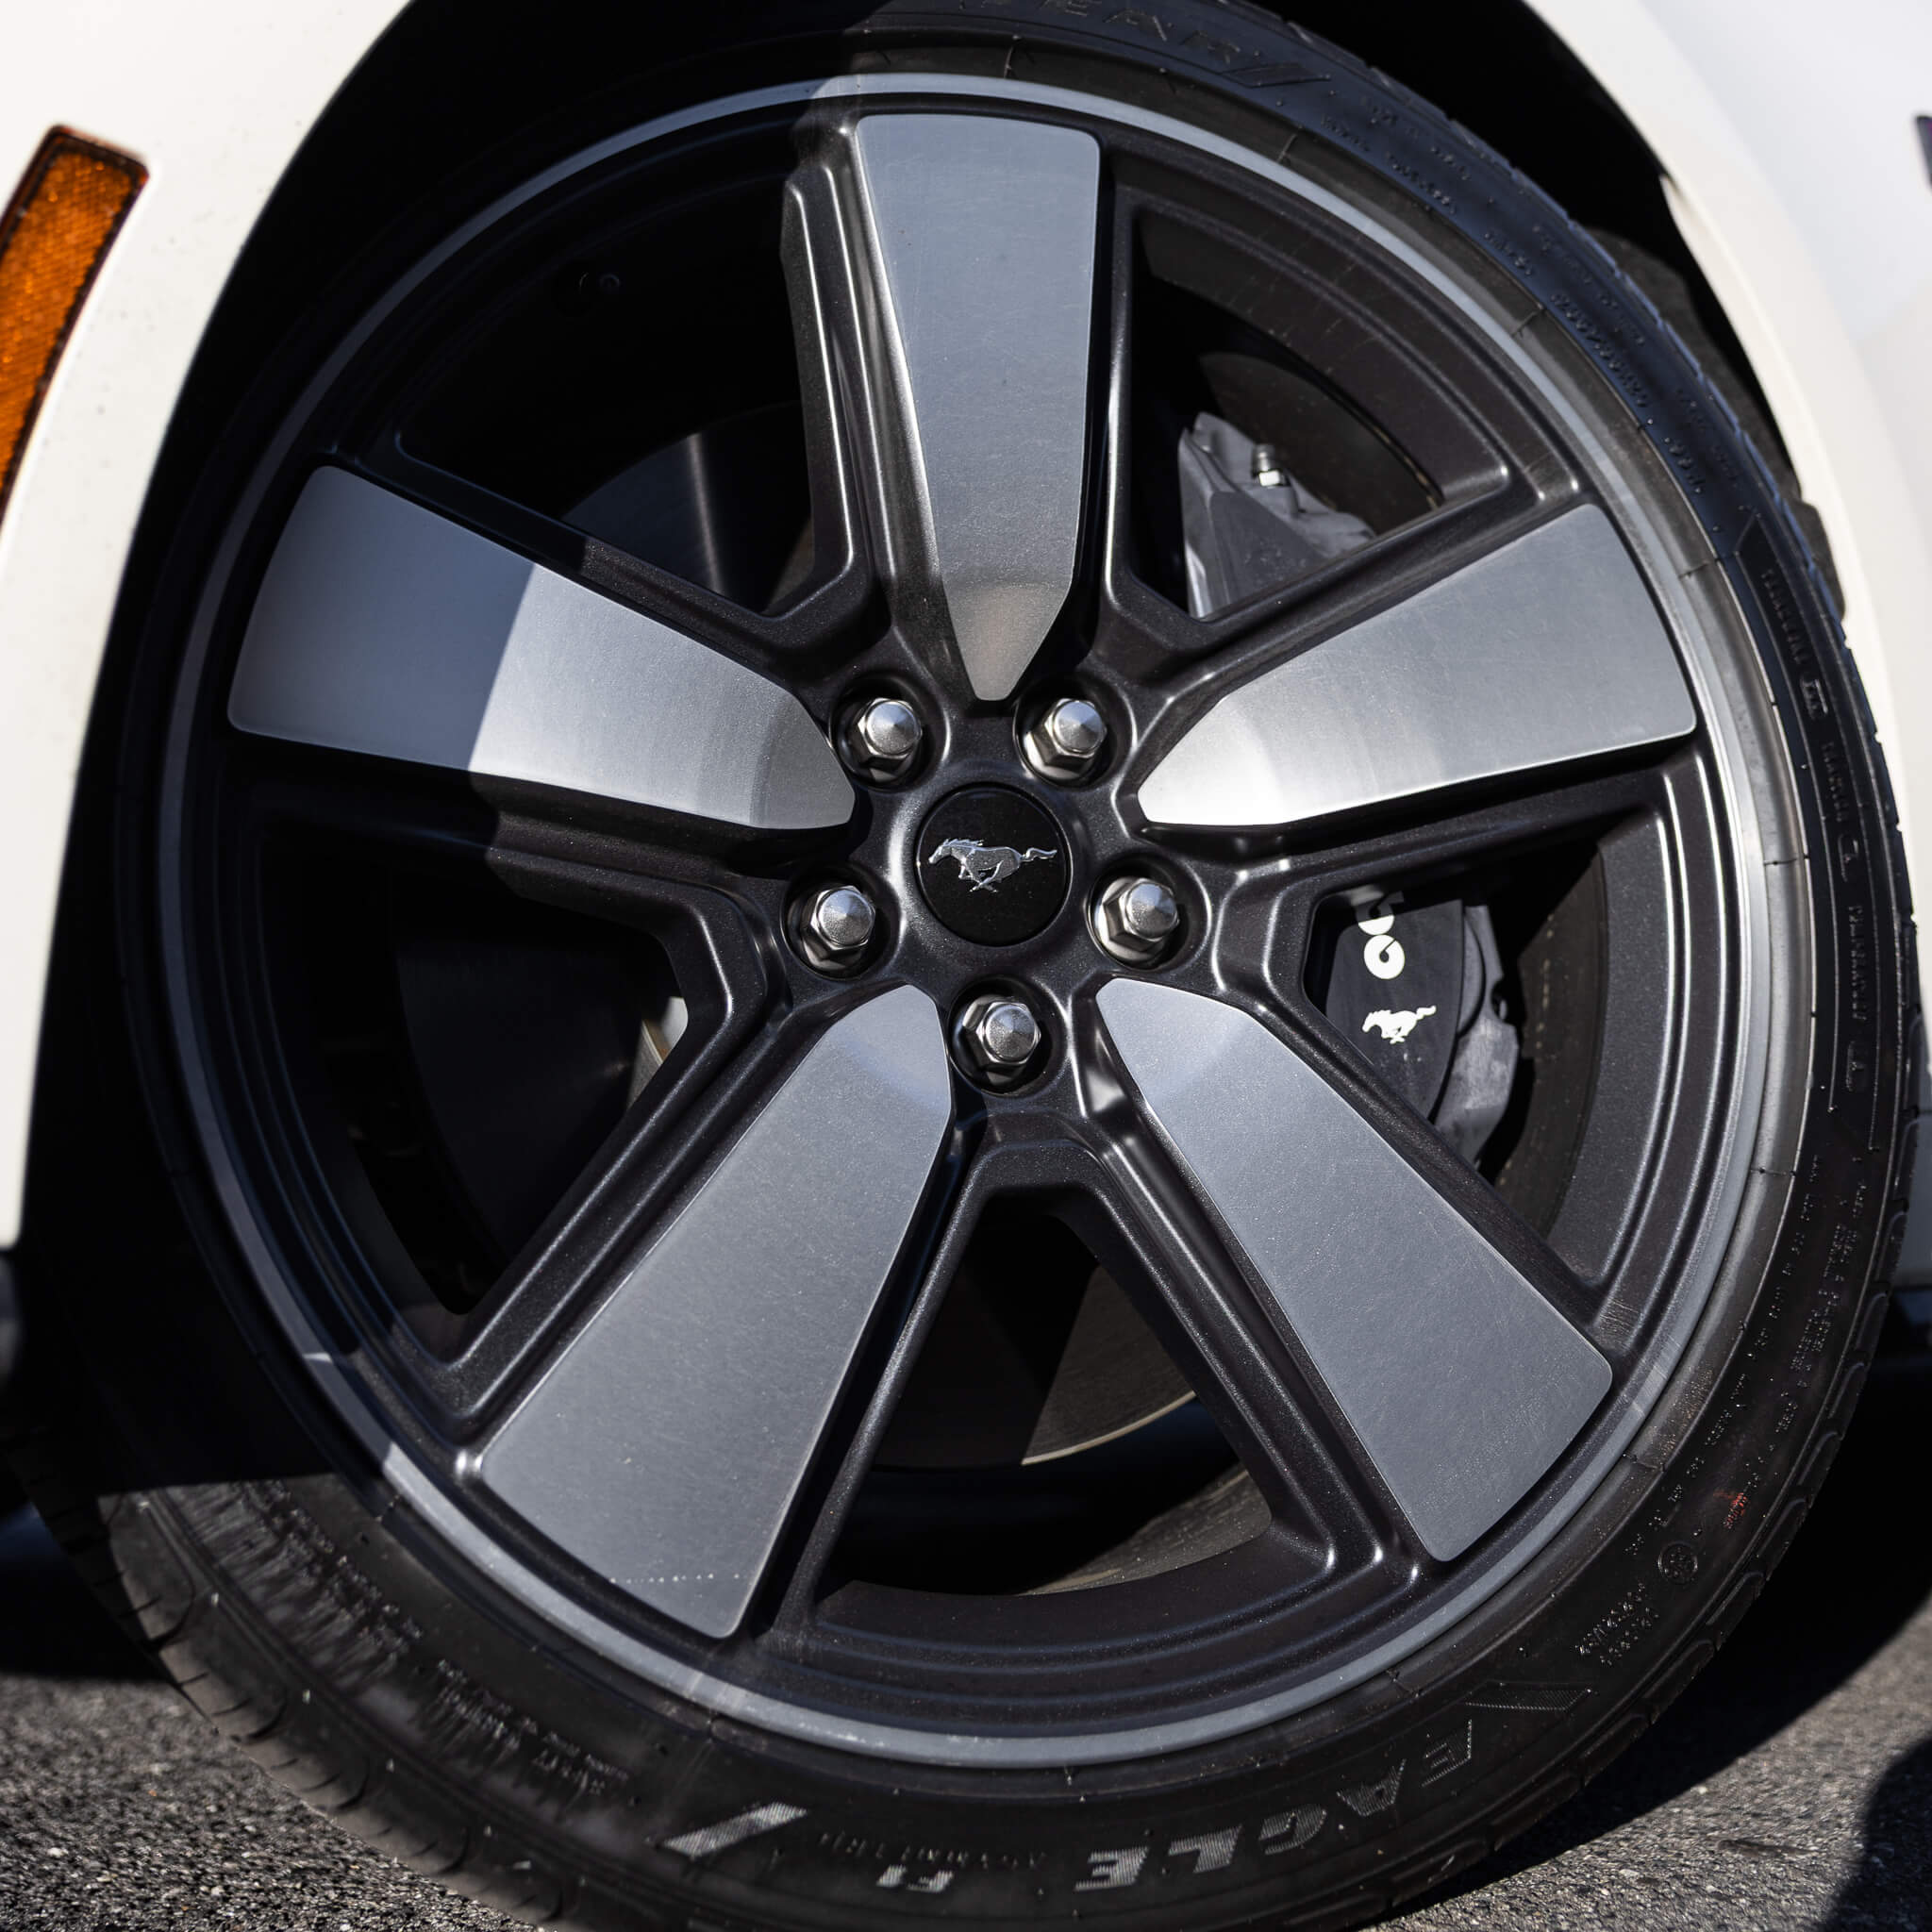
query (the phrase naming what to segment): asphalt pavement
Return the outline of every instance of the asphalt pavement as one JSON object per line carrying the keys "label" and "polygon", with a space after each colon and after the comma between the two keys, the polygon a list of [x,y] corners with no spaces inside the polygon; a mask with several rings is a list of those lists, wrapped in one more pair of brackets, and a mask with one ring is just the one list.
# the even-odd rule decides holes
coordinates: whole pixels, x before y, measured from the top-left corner
{"label": "asphalt pavement", "polygon": [[[1932,1461],[1932,1377],[1881,1378],[1857,1419],[1818,1507],[1740,1631],[1666,1718],[1572,1805],[1395,1923],[1409,1932],[1629,1927],[1635,1932],[1838,1932],[1844,1927],[1932,1928],[1932,1521],[1924,1485]],[[173,1690],[156,1680],[91,1602],[29,1513],[0,1527],[0,1932],[182,1932],[240,1926],[259,1932],[507,1932],[511,1922],[443,1891],[341,1834],[225,1747]]]}

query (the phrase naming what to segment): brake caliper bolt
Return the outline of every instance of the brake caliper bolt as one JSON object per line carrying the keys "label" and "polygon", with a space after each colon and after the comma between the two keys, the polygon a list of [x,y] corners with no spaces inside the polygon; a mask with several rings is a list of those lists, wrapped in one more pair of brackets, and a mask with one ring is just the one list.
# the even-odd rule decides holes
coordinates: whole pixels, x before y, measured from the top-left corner
{"label": "brake caliper bolt", "polygon": [[1146,875],[1131,875],[1115,879],[1103,889],[1094,904],[1092,924],[1096,939],[1105,950],[1123,962],[1145,965],[1161,958],[1181,927],[1181,911],[1175,894],[1164,881]]}
{"label": "brake caliper bolt", "polygon": [[1004,993],[979,995],[962,1009],[956,1028],[958,1044],[989,1085],[1008,1085],[1020,1078],[1039,1052],[1044,1034],[1037,1017],[1025,1001]]}
{"label": "brake caliper bolt", "polygon": [[1021,741],[1028,762],[1040,774],[1059,783],[1073,783],[1086,776],[1095,766],[1107,742],[1107,722],[1098,708],[1086,698],[1061,697],[1048,706]]}
{"label": "brake caliper bolt", "polygon": [[860,962],[876,926],[876,909],[871,897],[858,887],[836,883],[808,891],[799,903],[792,929],[800,951],[810,964],[824,972],[843,973],[855,970]]}
{"label": "brake caliper bolt", "polygon": [[841,748],[849,766],[860,774],[879,782],[889,782],[907,774],[917,758],[924,732],[918,711],[903,698],[886,695],[864,700],[848,714],[841,737]]}

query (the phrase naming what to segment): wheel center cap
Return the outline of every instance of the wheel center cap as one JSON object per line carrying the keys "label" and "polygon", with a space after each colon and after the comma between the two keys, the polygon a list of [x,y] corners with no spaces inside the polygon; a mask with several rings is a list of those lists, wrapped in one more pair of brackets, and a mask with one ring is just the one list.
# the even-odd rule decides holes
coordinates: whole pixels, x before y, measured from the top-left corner
{"label": "wheel center cap", "polygon": [[1065,901],[1071,877],[1067,842],[1061,827],[1044,808],[1016,792],[991,787],[961,790],[937,806],[921,826],[916,869],[924,896],[936,916],[957,935],[984,945],[1009,945],[1036,935],[1049,924]]}

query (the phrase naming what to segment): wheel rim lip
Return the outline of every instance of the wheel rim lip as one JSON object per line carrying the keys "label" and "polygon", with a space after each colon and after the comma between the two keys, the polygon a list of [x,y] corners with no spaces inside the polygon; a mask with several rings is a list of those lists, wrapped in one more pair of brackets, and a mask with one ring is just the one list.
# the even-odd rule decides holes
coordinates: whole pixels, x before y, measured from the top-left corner
{"label": "wheel rim lip", "polygon": [[1318,184],[1193,125],[1092,94],[1027,83],[937,74],[839,78],[759,90],[676,111],[591,147],[499,199],[415,265],[353,329],[316,375],[255,469],[229,522],[192,622],[164,755],[160,900],[167,992],[176,1040],[185,1050],[202,1032],[180,881],[185,847],[181,812],[195,702],[225,586],[263,497],[317,404],[371,336],[421,282],[507,214],[592,167],[699,125],[770,108],[919,95],[1021,104],[1127,126],[1209,154],[1323,209],[1397,259],[1483,334],[1557,420],[1663,605],[1713,751],[1735,877],[1725,882],[1743,939],[1735,961],[1737,1056],[1714,1159],[1716,1184],[1643,1374],[1620,1389],[1595,1449],[1482,1568],[1387,1640],[1278,1692],[1178,1719],[1095,1731],[954,1731],[862,1721],[768,1695],[677,1660],[600,1617],[499,1546],[394,1435],[286,1279],[271,1238],[257,1221],[201,1056],[182,1050],[179,1066],[225,1217],[273,1312],[338,1415],[355,1432],[389,1481],[453,1546],[538,1616],[661,1690],[800,1741],[915,1763],[991,1768],[1107,1763],[1218,1742],[1327,1700],[1438,1638],[1526,1567],[1587,1502],[1635,1435],[1680,1358],[1723,1268],[1751,1166],[1746,1155],[1763,1124],[1770,1046],[1769,904],[1761,831],[1738,724],[1722,699],[1722,676],[1657,527],[1654,526],[1588,423],[1473,294],[1403,239]]}

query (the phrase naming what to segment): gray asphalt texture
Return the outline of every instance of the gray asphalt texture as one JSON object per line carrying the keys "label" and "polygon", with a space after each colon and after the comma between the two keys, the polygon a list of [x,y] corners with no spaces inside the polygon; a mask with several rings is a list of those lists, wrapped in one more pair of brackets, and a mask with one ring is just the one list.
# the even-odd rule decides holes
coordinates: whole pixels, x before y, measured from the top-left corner
{"label": "gray asphalt texture", "polygon": [[[1932,1451],[1932,1382],[1923,1373],[1879,1380],[1859,1413],[1819,1506],[1740,1631],[1669,1715],[1575,1802],[1395,1923],[1409,1932],[1629,1927],[1644,1932],[1932,1926],[1932,1511],[1925,1507]],[[341,1834],[228,1750],[172,1690],[155,1680],[92,1605],[29,1513],[0,1529],[0,1932],[153,1932],[242,1926],[253,1932],[507,1932],[511,1923],[408,1873]]]}

